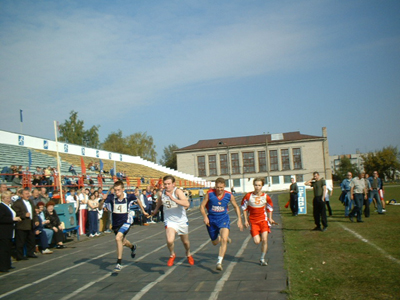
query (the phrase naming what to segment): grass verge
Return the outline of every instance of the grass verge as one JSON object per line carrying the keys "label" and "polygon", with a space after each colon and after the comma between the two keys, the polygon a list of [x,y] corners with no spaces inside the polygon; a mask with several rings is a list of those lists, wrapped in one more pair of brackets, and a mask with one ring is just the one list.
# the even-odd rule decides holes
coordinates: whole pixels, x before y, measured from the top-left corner
{"label": "grass verge", "polygon": [[[338,200],[340,192],[337,188],[330,201],[334,216],[328,218],[328,230],[324,232],[315,232],[310,230],[315,227],[312,215],[312,191],[307,191],[307,215],[292,216],[290,209],[283,208],[289,197],[289,193],[279,195],[279,203],[282,215],[285,246],[285,267],[288,271],[289,281],[289,288],[288,292],[290,299],[400,299],[400,206],[386,205],[386,215],[378,215],[371,204],[371,215],[368,219],[363,216],[364,223],[351,223],[348,218],[344,218],[344,207]],[[400,186],[386,186],[385,199],[389,200],[394,198],[400,203]]]}

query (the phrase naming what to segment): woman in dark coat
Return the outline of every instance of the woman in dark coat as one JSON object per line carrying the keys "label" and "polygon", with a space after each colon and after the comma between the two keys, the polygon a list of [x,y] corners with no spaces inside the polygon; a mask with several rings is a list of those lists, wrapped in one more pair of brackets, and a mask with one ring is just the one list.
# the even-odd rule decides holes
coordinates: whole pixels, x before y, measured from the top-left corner
{"label": "woman in dark coat", "polygon": [[66,248],[63,244],[64,236],[63,229],[61,225],[61,222],[55,210],[54,209],[55,203],[51,201],[50,201],[46,204],[45,219],[50,221],[49,223],[44,226],[47,228],[53,230],[54,234],[53,235],[53,240],[56,245],[56,248],[59,249]]}
{"label": "woman in dark coat", "polygon": [[11,207],[11,193],[8,191],[2,193],[1,197],[2,201],[0,204],[0,272],[8,272],[11,267],[11,241],[14,236],[14,223],[22,220],[21,218],[16,216],[15,211]]}

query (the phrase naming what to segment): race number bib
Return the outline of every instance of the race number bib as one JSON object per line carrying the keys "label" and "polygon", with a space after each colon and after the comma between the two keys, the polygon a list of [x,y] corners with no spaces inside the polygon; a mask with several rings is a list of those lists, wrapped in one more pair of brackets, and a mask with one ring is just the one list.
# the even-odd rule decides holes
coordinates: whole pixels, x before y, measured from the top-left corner
{"label": "race number bib", "polygon": [[127,205],[126,203],[120,204],[114,203],[114,208],[113,213],[118,214],[126,214],[127,212]]}

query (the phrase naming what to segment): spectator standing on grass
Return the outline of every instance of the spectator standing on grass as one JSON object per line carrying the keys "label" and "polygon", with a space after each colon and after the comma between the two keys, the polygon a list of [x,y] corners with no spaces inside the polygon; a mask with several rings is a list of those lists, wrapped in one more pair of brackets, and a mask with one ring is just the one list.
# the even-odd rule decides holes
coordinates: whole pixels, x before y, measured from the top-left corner
{"label": "spectator standing on grass", "polygon": [[297,216],[298,214],[298,193],[299,191],[297,183],[293,177],[291,178],[290,193],[290,207],[293,216]]}
{"label": "spectator standing on grass", "polygon": [[370,204],[372,201],[371,197],[370,199],[370,194],[369,192],[371,188],[371,185],[369,179],[368,180],[369,176],[368,174],[365,174],[365,178],[364,178],[366,190],[366,194],[364,198],[364,206],[365,206],[364,210],[364,214],[367,219],[370,215]]}
{"label": "spectator standing on grass", "polygon": [[349,216],[350,222],[354,222],[353,218],[357,215],[357,222],[363,222],[361,216],[362,218],[362,210],[364,199],[364,198],[367,199],[367,190],[365,184],[365,179],[364,181],[365,174],[364,172],[360,172],[359,177],[355,177],[351,182],[350,187],[351,185],[351,199],[354,200],[354,207],[352,211],[350,212]]}
{"label": "spectator standing on grass", "polygon": [[350,193],[350,189],[351,189],[350,185],[352,178],[352,174],[351,172],[347,172],[346,177],[342,182],[340,186],[344,195],[343,203],[345,207],[345,217],[348,217],[350,212],[352,208],[352,202]]}
{"label": "spectator standing on grass", "polygon": [[330,198],[333,194],[333,186],[331,184],[327,182],[326,185],[326,186],[325,203],[328,210],[329,216],[332,216],[332,210],[330,204]]}
{"label": "spectator standing on grass", "polygon": [[377,209],[378,214],[384,214],[383,208],[382,207],[382,203],[379,194],[379,190],[381,186],[381,180],[378,176],[378,172],[376,171],[373,172],[373,177],[369,177],[370,187],[371,185],[370,189],[369,194],[370,192],[370,198],[371,198],[376,201]]}
{"label": "spectator standing on grass", "polygon": [[[313,187],[314,196],[313,203],[313,215],[316,227],[312,230],[317,231],[326,231],[328,225],[326,213],[325,197],[326,193],[326,186],[325,179],[321,178],[318,172],[313,172],[313,178],[306,182],[305,185]],[[321,230],[321,228],[321,221],[323,226]]]}

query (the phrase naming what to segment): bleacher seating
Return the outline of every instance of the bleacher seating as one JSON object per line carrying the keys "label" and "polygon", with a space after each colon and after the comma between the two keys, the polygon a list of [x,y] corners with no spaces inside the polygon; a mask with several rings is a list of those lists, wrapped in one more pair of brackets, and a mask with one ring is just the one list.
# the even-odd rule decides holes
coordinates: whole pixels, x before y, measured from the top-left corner
{"label": "bleacher seating", "polygon": [[[56,152],[52,151],[32,149],[25,147],[4,144],[0,144],[0,171],[4,166],[17,165],[22,165],[24,170],[29,164],[29,149],[31,152],[32,163],[30,169],[31,173],[35,171],[36,166],[43,167],[51,166],[52,167],[57,167]],[[159,178],[169,174],[169,173],[159,170],[167,168],[143,160],[144,164],[139,164],[115,161],[117,171],[125,171],[129,178],[131,187],[138,187],[140,188],[149,184],[156,184]],[[69,167],[73,163],[77,173],[81,175],[81,156],[64,153],[59,153],[61,161],[61,174],[70,176]],[[177,186],[188,187],[198,187],[199,185],[181,177],[174,175],[177,181]],[[102,159],[104,170],[108,171],[115,166],[113,160]],[[86,166],[91,162],[95,163],[99,163],[101,159],[88,157],[82,157]],[[86,173],[90,175],[96,186],[97,184],[97,171],[92,171],[86,168]],[[106,173],[106,185],[110,185],[114,181]],[[140,180],[143,177],[146,181],[142,184]]]}

